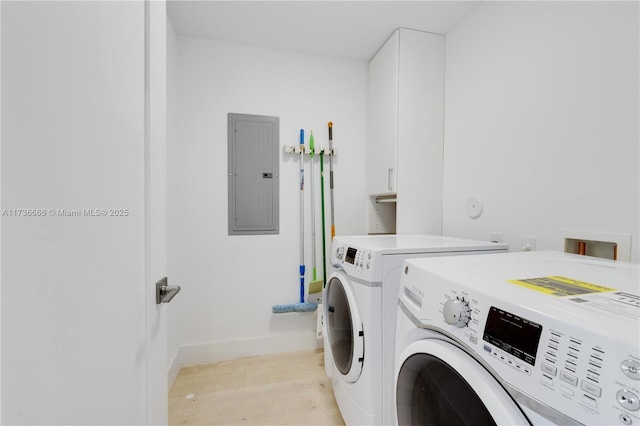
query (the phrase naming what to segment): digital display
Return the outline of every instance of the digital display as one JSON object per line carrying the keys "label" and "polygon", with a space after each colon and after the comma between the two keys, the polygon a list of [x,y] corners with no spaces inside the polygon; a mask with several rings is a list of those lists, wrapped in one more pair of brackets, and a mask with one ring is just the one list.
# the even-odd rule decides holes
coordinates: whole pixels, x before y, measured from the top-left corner
{"label": "digital display", "polygon": [[536,323],[520,317],[495,307],[491,307],[487,319],[483,336],[483,340],[533,366],[535,365],[535,359],[540,338],[542,331],[542,326]]}
{"label": "digital display", "polygon": [[345,260],[347,263],[354,264],[357,251],[357,249],[349,247],[348,246],[345,258]]}

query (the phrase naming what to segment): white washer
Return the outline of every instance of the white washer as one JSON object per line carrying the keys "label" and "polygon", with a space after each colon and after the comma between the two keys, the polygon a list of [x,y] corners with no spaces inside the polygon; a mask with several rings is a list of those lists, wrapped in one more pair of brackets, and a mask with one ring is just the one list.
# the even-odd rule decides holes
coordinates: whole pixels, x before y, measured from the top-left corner
{"label": "white washer", "polygon": [[407,260],[403,271],[399,296],[396,348],[396,423],[452,425],[467,424],[561,424],[640,425],[640,275],[638,265],[554,252],[531,252],[449,258]]}
{"label": "white washer", "polygon": [[498,253],[508,251],[508,246],[504,244],[428,235],[385,235],[381,236],[340,236],[333,240],[331,252],[331,264],[335,271],[328,280],[323,299],[323,308],[325,347],[325,368],[329,367],[328,375],[332,378],[334,393],[343,418],[347,424],[360,424],[375,425],[386,424],[393,419],[394,411],[393,363],[394,355],[395,326],[400,278],[403,261],[409,257],[448,256],[473,253]]}

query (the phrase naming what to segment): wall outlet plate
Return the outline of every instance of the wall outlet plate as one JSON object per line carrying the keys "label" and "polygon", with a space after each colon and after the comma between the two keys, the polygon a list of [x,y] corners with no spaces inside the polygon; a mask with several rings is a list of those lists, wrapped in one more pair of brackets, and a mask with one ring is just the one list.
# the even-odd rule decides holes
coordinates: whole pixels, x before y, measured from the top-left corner
{"label": "wall outlet plate", "polygon": [[496,243],[502,243],[503,241],[503,233],[501,232],[491,232],[490,237],[490,241]]}
{"label": "wall outlet plate", "polygon": [[521,251],[535,251],[536,249],[536,237],[534,236],[528,236],[524,235],[522,236],[521,245]]}

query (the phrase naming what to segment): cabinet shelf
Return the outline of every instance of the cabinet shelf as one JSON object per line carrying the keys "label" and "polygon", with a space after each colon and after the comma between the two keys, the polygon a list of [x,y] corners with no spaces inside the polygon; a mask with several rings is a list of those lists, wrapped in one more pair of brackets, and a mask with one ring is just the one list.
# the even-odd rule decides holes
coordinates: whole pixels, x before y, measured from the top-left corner
{"label": "cabinet shelf", "polygon": [[397,197],[396,193],[382,193],[378,194],[370,194],[370,198],[376,203],[396,203],[397,201]]}
{"label": "cabinet shelf", "polygon": [[398,200],[394,197],[395,198],[384,199],[386,198],[375,198],[375,202],[378,203],[396,203],[397,201]]}
{"label": "cabinet shelf", "polygon": [[396,234],[396,203],[397,199],[395,193],[389,193],[387,194],[371,194],[369,197],[369,234]]}

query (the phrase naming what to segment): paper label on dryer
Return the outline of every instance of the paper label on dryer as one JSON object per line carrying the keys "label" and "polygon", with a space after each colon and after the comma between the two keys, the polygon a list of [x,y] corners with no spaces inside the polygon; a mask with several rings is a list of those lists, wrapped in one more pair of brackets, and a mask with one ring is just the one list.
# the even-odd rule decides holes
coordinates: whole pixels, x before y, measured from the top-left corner
{"label": "paper label on dryer", "polygon": [[616,289],[560,276],[550,276],[546,277],[542,277],[512,280],[507,282],[534,290],[542,293],[559,297],[583,295],[593,293],[598,293],[615,291]]}
{"label": "paper label on dryer", "polygon": [[581,304],[583,308],[601,313],[604,312],[617,316],[622,316],[636,321],[640,320],[640,296],[622,292],[614,292],[616,293],[594,294],[566,299],[572,302]]}

